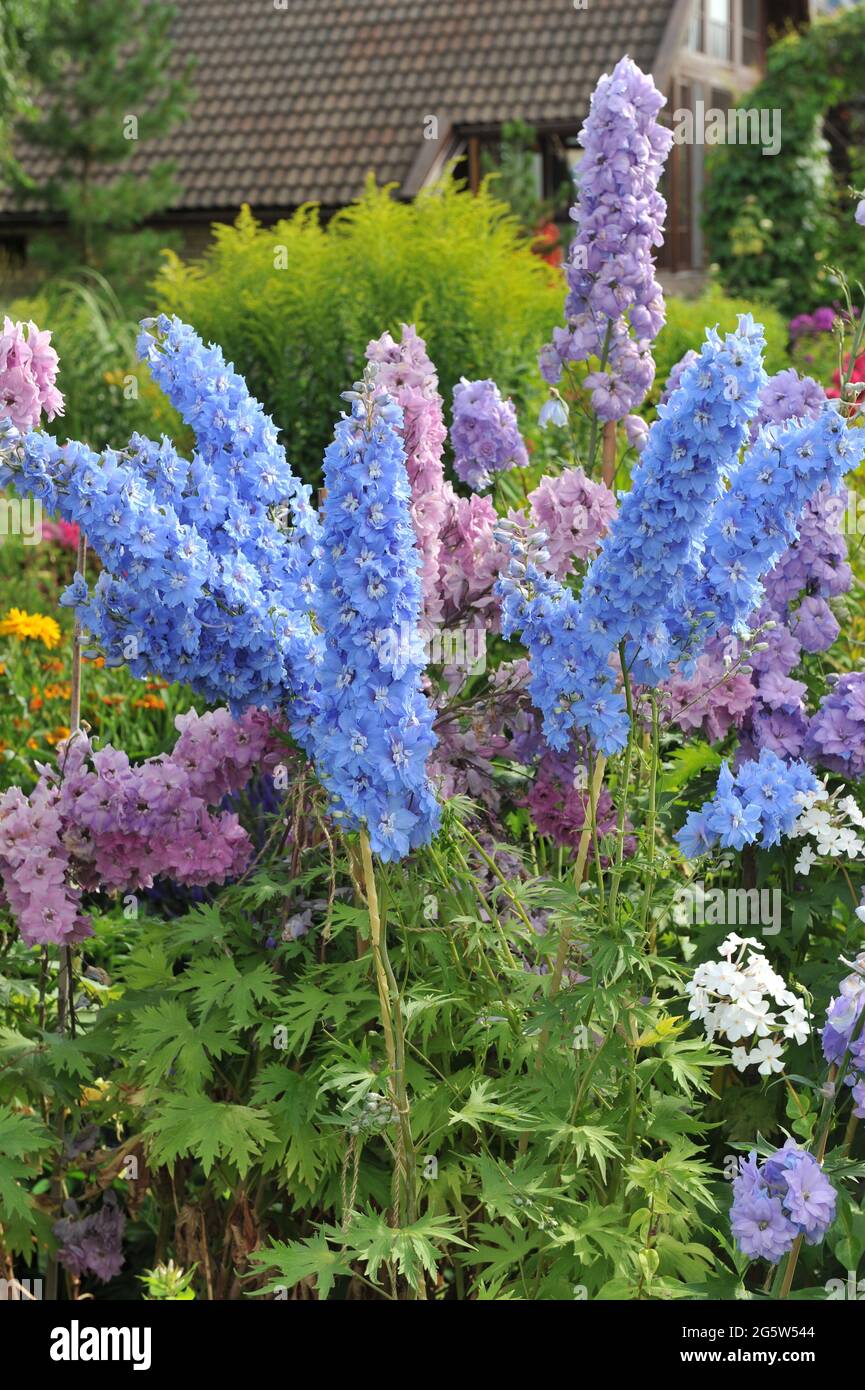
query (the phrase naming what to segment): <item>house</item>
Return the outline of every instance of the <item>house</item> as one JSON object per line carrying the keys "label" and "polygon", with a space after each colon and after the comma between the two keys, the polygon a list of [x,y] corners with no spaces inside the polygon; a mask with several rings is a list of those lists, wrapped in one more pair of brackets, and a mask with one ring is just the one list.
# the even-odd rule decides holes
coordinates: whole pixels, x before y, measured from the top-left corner
{"label": "house", "polygon": [[[182,195],[154,225],[182,229],[190,251],[203,245],[212,221],[231,221],[244,201],[267,223],[312,200],[328,212],[357,196],[369,171],[409,199],[455,158],[473,187],[479,179],[485,149],[497,144],[502,123],[519,117],[535,127],[538,193],[546,197],[573,171],[581,152],[576,138],[597,79],[626,52],[669,94],[668,111],[729,106],[760,77],[768,34],[808,18],[808,0],[366,0],[176,0],[175,51],[195,58],[195,100],[183,125],[135,153],[126,167],[133,170],[172,158]],[[699,218],[703,172],[702,146],[676,144],[665,176],[670,228],[660,262],[669,272],[699,270],[705,258]],[[22,249],[33,230],[51,225],[51,216],[37,208],[22,209],[0,191],[0,245]],[[50,153],[29,153],[24,163],[39,180],[50,171]]]}

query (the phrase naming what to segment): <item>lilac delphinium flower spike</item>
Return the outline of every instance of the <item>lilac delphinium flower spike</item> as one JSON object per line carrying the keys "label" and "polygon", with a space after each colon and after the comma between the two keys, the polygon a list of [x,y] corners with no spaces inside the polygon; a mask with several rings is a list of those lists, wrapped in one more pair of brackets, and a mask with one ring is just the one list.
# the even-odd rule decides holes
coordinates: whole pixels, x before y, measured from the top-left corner
{"label": "lilac delphinium flower spike", "polygon": [[654,271],[653,249],[661,244],[666,205],[657,187],[673,134],[656,120],[665,99],[649,78],[627,56],[598,81],[579,139],[585,151],[578,170],[579,193],[571,215],[577,226],[565,271],[569,291],[565,307],[566,327],[554,330],[553,341],[541,351],[541,372],[551,385],[559,380],[564,363],[603,359],[603,365],[586,379],[595,413],[604,421],[619,420],[638,408],[652,384],[655,370],[649,346],[664,323],[664,304]]}
{"label": "lilac delphinium flower spike", "polygon": [[750,1258],[762,1258],[774,1265],[789,1252],[800,1234],[808,1245],[818,1244],[824,1237],[835,1217],[837,1194],[814,1156],[789,1139],[782,1148],[760,1163],[755,1152],[739,1162],[739,1172],[733,1183],[733,1201],[730,1213],[732,1234],[741,1252]]}
{"label": "lilac delphinium flower spike", "polygon": [[431,710],[420,689],[424,657],[418,629],[421,613],[420,559],[409,511],[411,497],[401,436],[402,412],[389,396],[376,389],[374,367],[369,367],[363,382],[348,394],[352,411],[341,419],[325,456],[322,581],[315,611],[325,636],[325,654],[320,670],[320,706],[314,727],[314,748],[318,769],[335,809],[351,829],[366,829],[374,853],[390,861],[429,841],[439,826],[439,808],[427,775],[427,761],[435,743]]}
{"label": "lilac delphinium flower spike", "polygon": [[490,380],[469,381],[463,377],[453,390],[453,418],[451,440],[454,452],[454,467],[458,477],[478,493],[490,487],[493,473],[527,465],[528,455],[518,428],[515,409],[511,401],[503,399],[495,383]]}
{"label": "lilac delphinium flower spike", "polygon": [[865,672],[853,672],[842,675],[835,683],[810,721],[804,743],[804,755],[809,761],[839,773],[854,781],[865,775]]}
{"label": "lilac delphinium flower spike", "polygon": [[[854,962],[856,969],[842,980],[839,993],[830,1002],[822,1035],[822,1050],[827,1062],[839,1068],[846,1061],[844,1081],[852,1088],[854,1106],[853,1113],[860,1119],[865,1119],[865,1038],[862,1027],[862,1015],[865,1008],[865,953],[861,953]],[[857,916],[865,920],[865,905],[857,909]]]}

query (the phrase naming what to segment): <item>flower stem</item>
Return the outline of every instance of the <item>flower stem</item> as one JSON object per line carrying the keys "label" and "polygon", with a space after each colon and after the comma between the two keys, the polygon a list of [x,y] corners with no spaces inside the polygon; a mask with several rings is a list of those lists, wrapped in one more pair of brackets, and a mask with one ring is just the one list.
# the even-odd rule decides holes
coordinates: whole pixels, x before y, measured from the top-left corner
{"label": "flower stem", "polygon": [[[648,815],[646,824],[648,856],[649,861],[645,889],[641,911],[641,931],[645,932],[653,895],[655,879],[655,862],[657,777],[659,761],[659,706],[657,693],[652,691],[650,696],[652,709],[652,733]],[[648,944],[649,954],[654,954],[656,947],[656,928],[653,924],[650,930]]]}
{"label": "flower stem", "polygon": [[[578,893],[583,881],[590,843],[592,838],[592,828],[606,764],[606,757],[599,753],[594,769],[591,785],[590,814],[585,820],[579,843],[574,870],[574,883]],[[561,933],[558,951],[551,979],[549,997],[554,998],[560,989],[572,936],[572,930],[565,926]],[[545,1041],[545,1034],[541,1041],[543,1048]]]}
{"label": "flower stem", "polygon": [[617,787],[618,806],[615,859],[609,894],[609,922],[612,929],[615,925],[615,915],[618,893],[623,870],[625,828],[627,803],[630,785],[632,762],[636,733],[632,692],[625,656],[625,645],[622,641],[619,651],[629,724],[628,739],[621,782]]}
{"label": "flower stem", "polygon": [[[405,1044],[401,1002],[398,987],[387,952],[386,934],[381,920],[371,848],[366,831],[360,830],[360,846],[365,895],[369,914],[371,943],[388,1064],[391,1096],[397,1115],[398,1136],[397,1151],[397,1165],[394,1176],[395,1198],[394,1223],[399,1227],[403,1211],[408,1225],[416,1220],[416,1160],[411,1130],[410,1111],[405,1073]],[[416,1293],[420,1299],[426,1298],[422,1279]]]}
{"label": "flower stem", "polygon": [[[62,1037],[66,1030],[67,1018],[71,1012],[73,992],[72,950],[67,944],[59,947],[57,1010],[57,1031]],[[80,621],[76,616],[73,633],[71,669],[70,718],[70,738],[81,729],[82,628]],[[59,1146],[56,1171],[51,1184],[52,1199],[56,1206],[58,1220],[63,1199],[62,1153],[65,1134],[65,1112],[61,1101],[56,1123],[56,1130]],[[46,1271],[46,1295],[48,1301],[57,1301],[59,1268],[57,1258],[54,1253],[49,1259]],[[79,536],[76,564],[76,571],[84,577],[87,558],[87,541],[82,531]]]}

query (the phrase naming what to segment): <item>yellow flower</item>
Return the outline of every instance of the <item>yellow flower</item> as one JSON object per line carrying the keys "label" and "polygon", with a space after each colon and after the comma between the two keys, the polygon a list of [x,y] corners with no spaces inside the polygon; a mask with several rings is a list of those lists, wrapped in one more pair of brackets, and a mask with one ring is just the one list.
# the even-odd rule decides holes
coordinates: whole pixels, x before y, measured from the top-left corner
{"label": "yellow flower", "polygon": [[53,618],[38,614],[29,614],[19,608],[11,608],[5,617],[0,622],[0,637],[11,636],[23,641],[29,639],[41,641],[49,649],[58,646],[61,639],[61,632],[58,624]]}

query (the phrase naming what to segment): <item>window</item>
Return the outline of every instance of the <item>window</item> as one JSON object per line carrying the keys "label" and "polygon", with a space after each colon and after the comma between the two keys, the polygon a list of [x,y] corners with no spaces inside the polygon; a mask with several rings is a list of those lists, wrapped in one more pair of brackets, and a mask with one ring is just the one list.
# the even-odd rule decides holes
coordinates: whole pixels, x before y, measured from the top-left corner
{"label": "window", "polygon": [[741,52],[741,62],[747,66],[756,66],[760,64],[763,54],[761,0],[741,0],[742,5]]}
{"label": "window", "polygon": [[710,57],[722,62],[733,62],[733,27],[732,0],[704,0],[706,15],[706,51]]}
{"label": "window", "polygon": [[758,66],[762,59],[763,0],[694,0],[687,44],[688,50],[701,54],[718,63],[739,66]]}

